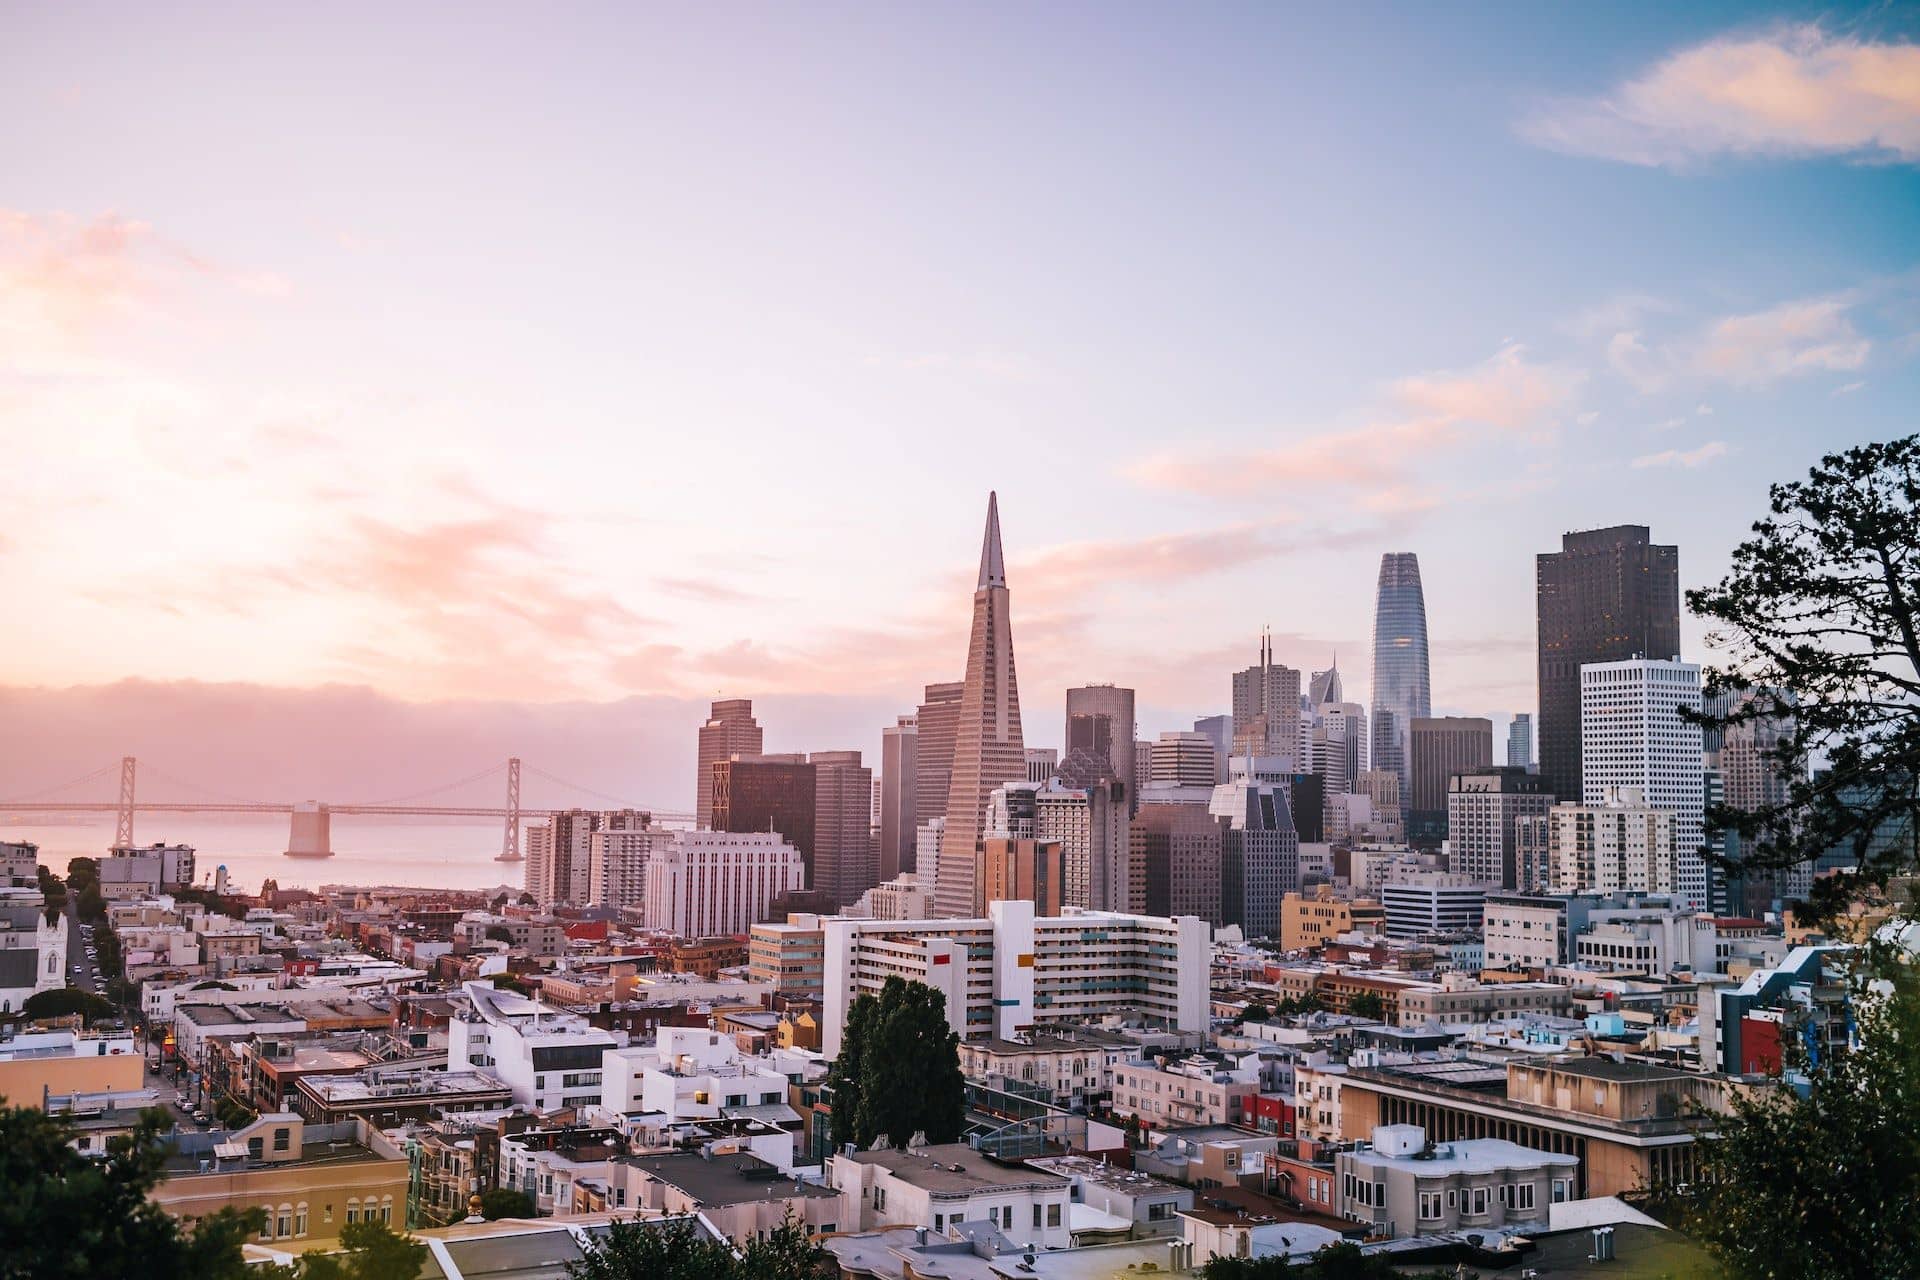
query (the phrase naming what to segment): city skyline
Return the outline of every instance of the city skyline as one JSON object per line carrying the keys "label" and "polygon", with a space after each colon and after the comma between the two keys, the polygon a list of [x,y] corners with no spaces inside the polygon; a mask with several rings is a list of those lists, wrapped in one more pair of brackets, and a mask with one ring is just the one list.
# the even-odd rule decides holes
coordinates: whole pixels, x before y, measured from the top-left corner
{"label": "city skyline", "polygon": [[[778,13],[704,21],[582,10],[570,32],[395,17],[377,51],[304,13],[271,30],[197,14],[119,14],[112,48],[78,10],[27,12],[10,19],[0,106],[50,127],[8,138],[0,230],[0,376],[10,468],[0,590],[35,605],[36,625],[0,636],[0,708],[47,730],[9,775],[47,783],[173,730],[246,740],[234,767],[319,791],[409,767],[363,754],[369,716],[484,761],[547,739],[576,754],[556,771],[621,794],[685,804],[685,731],[715,698],[753,698],[778,749],[858,749],[877,760],[881,733],[930,683],[956,680],[976,495],[1005,497],[1023,600],[1023,684],[1051,726],[1066,688],[1099,681],[1135,688],[1144,738],[1226,710],[1223,680],[1266,626],[1279,662],[1308,673],[1369,644],[1372,566],[1388,551],[1421,556],[1438,716],[1534,711],[1532,561],[1570,531],[1641,522],[1684,549],[1681,589],[1716,580],[1766,485],[1840,440],[1893,435],[1918,392],[1920,193],[1909,114],[1848,86],[1847,69],[1916,55],[1900,16],[1704,8],[1642,15],[1628,36],[1592,15],[1511,13],[1387,20],[1234,11],[1176,29],[1067,9],[976,24],[931,11],[846,42]],[[1700,77],[1763,58],[1801,98],[1713,109]],[[334,123],[374,142],[354,152],[289,149],[343,73],[365,87]],[[430,62],[442,110],[416,135],[383,127],[414,109],[411,77]],[[724,73],[757,91],[647,128]],[[310,727],[296,763],[260,750],[276,716]],[[630,173],[581,162],[626,137],[655,147]],[[946,161],[921,189],[901,186],[931,140]],[[1205,218],[1141,190],[1202,190]],[[807,90],[828,66],[849,96],[832,105]],[[1364,661],[1349,661],[1347,698],[1371,705]],[[1699,623],[1682,618],[1682,653],[1704,658]],[[598,76],[614,52],[653,74]],[[503,88],[544,111],[502,116]]]}

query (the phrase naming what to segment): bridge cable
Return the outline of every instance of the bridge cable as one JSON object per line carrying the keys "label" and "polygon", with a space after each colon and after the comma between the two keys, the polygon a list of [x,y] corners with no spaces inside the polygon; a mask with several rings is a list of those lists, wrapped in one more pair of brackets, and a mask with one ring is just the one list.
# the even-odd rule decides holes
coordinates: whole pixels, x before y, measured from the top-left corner
{"label": "bridge cable", "polygon": [[485,769],[460,779],[406,795],[375,801],[344,803],[338,806],[344,808],[375,808],[402,805],[460,788],[499,773],[505,768],[505,764],[495,764]]}
{"label": "bridge cable", "polygon": [[106,776],[117,774],[121,767],[120,762],[116,761],[80,776],[1,803],[9,807],[15,807],[36,799],[44,799],[52,793],[64,790]]}

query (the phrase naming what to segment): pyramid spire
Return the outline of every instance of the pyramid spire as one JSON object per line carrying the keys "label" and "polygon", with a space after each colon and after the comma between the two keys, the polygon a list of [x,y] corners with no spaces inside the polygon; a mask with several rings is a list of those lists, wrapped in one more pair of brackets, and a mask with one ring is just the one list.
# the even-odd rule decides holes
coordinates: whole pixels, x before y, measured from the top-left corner
{"label": "pyramid spire", "polygon": [[977,589],[1007,586],[997,508],[997,492],[990,492],[986,527],[983,543]]}

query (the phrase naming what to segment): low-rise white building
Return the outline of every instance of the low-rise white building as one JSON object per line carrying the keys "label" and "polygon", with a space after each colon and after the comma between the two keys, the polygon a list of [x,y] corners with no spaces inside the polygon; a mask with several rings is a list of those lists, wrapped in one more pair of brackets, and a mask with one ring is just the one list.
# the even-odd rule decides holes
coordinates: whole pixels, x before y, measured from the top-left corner
{"label": "low-rise white building", "polygon": [[666,1124],[726,1118],[800,1119],[787,1106],[788,1077],[771,1061],[742,1056],[731,1035],[700,1028],[660,1027],[655,1044],[602,1050],[602,1107],[620,1114],[643,1112],[659,1115]]}
{"label": "low-rise white building", "polygon": [[1016,1245],[1058,1250],[1069,1245],[1070,1178],[1026,1165],[1004,1165],[966,1144],[943,1144],[902,1151],[894,1149],[836,1154],[828,1160],[828,1180],[843,1195],[847,1211],[846,1229],[869,1230],[886,1225],[920,1226],[940,1235],[951,1234],[959,1222],[988,1223]]}
{"label": "low-rise white building", "polygon": [[481,982],[467,982],[463,988],[468,1007],[450,1020],[448,1028],[449,1070],[484,1070],[510,1087],[515,1102],[543,1112],[600,1103],[604,1052],[623,1043],[613,1034],[590,1025],[584,1018]]}
{"label": "low-rise white building", "polygon": [[1521,1226],[1545,1226],[1551,1204],[1573,1199],[1581,1160],[1577,1155],[1547,1152],[1494,1138],[1428,1144],[1425,1130],[1416,1125],[1375,1126],[1369,1145],[1335,1154],[1335,1174],[1339,1215],[1370,1224],[1396,1238],[1446,1232]]}

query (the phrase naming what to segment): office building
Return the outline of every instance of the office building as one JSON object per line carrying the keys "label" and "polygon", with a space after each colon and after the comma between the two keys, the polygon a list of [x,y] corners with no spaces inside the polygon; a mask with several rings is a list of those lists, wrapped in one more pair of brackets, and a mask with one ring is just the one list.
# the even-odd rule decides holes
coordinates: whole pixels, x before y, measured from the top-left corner
{"label": "office building", "polygon": [[701,726],[698,737],[696,822],[702,828],[710,827],[712,775],[713,764],[739,756],[758,756],[764,748],[762,727],[754,720],[751,699],[728,699],[715,701],[711,705],[709,719]]}
{"label": "office building", "polygon": [[[1196,916],[1215,926],[1223,923],[1221,896],[1226,823],[1201,805],[1145,803],[1139,809],[1129,825],[1130,869],[1138,869],[1143,889],[1142,912],[1158,916]],[[1210,754],[1212,745],[1203,742]]]}
{"label": "office building", "polygon": [[1307,732],[1307,753],[1302,766],[1323,778],[1325,793],[1329,796],[1352,793],[1366,764],[1367,719],[1364,709],[1355,703],[1334,702],[1319,704],[1310,711],[1310,728]]}
{"label": "office building", "polygon": [[1337,653],[1328,670],[1311,672],[1307,694],[1307,702],[1310,707],[1317,707],[1331,703],[1341,703],[1344,699],[1344,690],[1337,664]]}
{"label": "office building", "polygon": [[1343,899],[1336,896],[1330,885],[1318,885],[1311,893],[1287,893],[1283,899],[1279,939],[1281,947],[1288,951],[1312,949],[1348,933],[1376,935],[1385,930],[1385,910],[1380,902],[1368,899]]}
{"label": "office building", "polygon": [[1214,786],[1222,776],[1221,759],[1212,740],[1207,735],[1197,732],[1168,731],[1162,733],[1151,749],[1150,782],[1182,786]]}
{"label": "office building", "polygon": [[1195,719],[1192,731],[1205,735],[1214,745],[1217,757],[1221,762],[1221,771],[1215,782],[1225,781],[1225,762],[1231,753],[1233,735],[1231,715],[1217,715]]}
{"label": "office building", "polygon": [[1232,751],[1235,756],[1286,757],[1298,762],[1301,731],[1300,671],[1274,662],[1270,634],[1262,633],[1258,663],[1235,673],[1232,680]]}
{"label": "office building", "polygon": [[1579,1159],[1571,1199],[1631,1194],[1650,1186],[1680,1184],[1695,1177],[1693,1144],[1704,1114],[1728,1110],[1728,1081],[1698,1073],[1597,1057],[1531,1057],[1471,1070],[1453,1061],[1348,1066],[1340,1091],[1342,1133],[1358,1135],[1382,1124],[1420,1124],[1436,1142],[1452,1143],[1504,1135],[1533,1149],[1572,1154]]}
{"label": "office building", "polygon": [[1033,903],[1038,915],[1059,915],[1063,907],[1064,874],[1063,849],[1057,840],[988,837],[983,840],[976,867],[975,915],[984,915],[990,902],[1020,900]]}
{"label": "office building", "polygon": [[965,1040],[1008,1039],[1047,1024],[1090,1022],[1110,1014],[1125,1014],[1177,1032],[1208,1029],[1211,929],[1204,920],[1073,910],[1058,917],[1038,917],[1030,901],[992,903],[983,917],[895,921],[831,918],[822,921],[826,936],[826,994],[822,1011],[823,1053],[837,1055],[848,1009],[859,994],[878,993],[889,975],[921,982],[943,993],[949,1025]]}
{"label": "office building", "polygon": [[1510,720],[1506,753],[1507,767],[1531,770],[1533,763],[1532,740],[1532,718],[1530,713],[1522,712],[1514,715]]}
{"label": "office building", "polygon": [[992,790],[1006,782],[1025,777],[1026,766],[1011,631],[1010,604],[995,495],[990,495],[962,695],[955,732],[951,775],[939,861],[934,886],[936,911],[961,917],[971,912],[975,855],[980,846],[987,801]]}
{"label": "office building", "polygon": [[1412,553],[1387,553],[1382,556],[1377,585],[1373,649],[1373,675],[1370,713],[1372,736],[1370,767],[1397,775],[1402,797],[1411,797],[1410,736],[1412,721],[1432,716],[1427,626],[1422,584],[1417,556]]}
{"label": "office building", "polygon": [[1129,845],[1127,787],[1114,776],[1107,761],[1082,750],[1069,753],[1055,778],[1036,790],[1034,834],[1040,840],[1058,842],[1064,854],[1066,904],[1086,910],[1136,910],[1145,887],[1137,882]]}
{"label": "office building", "polygon": [[1291,813],[1289,785],[1242,776],[1215,788],[1207,812],[1227,820],[1222,857],[1222,919],[1225,924],[1239,926],[1248,937],[1274,937],[1279,931],[1281,902],[1285,893],[1300,890],[1300,839]]}
{"label": "office building", "polygon": [[1487,894],[1482,921],[1485,967],[1492,970],[1537,971],[1568,963],[1573,958],[1573,941],[1586,927],[1588,915],[1598,907],[1613,905],[1625,906],[1629,900],[1625,895],[1606,897],[1595,895],[1562,895],[1514,891]]}
{"label": "office building", "polygon": [[915,831],[918,825],[918,722],[914,716],[900,716],[895,726],[882,730],[881,756],[878,879],[883,882],[915,867]]}
{"label": "office building", "polygon": [[598,831],[637,830],[652,827],[651,813],[632,809],[605,811],[574,809],[552,813],[546,821],[527,827],[525,846],[525,889],[543,909],[556,904],[586,905],[594,901],[592,835]]}
{"label": "office building", "polygon": [[876,843],[871,823],[872,774],[857,750],[812,752],[808,758],[815,782],[812,874],[807,885],[838,908],[849,905],[880,881]]}
{"label": "office building", "polygon": [[1113,776],[1127,784],[1130,795],[1133,791],[1135,751],[1135,690],[1108,685],[1089,685],[1066,689],[1066,716],[1063,758],[1080,749],[1107,761]]}
{"label": "office building", "polygon": [[993,837],[1023,839],[1033,839],[1037,830],[1037,794],[1045,784],[1028,781],[1007,782],[990,793],[983,830],[983,839]]}
{"label": "office building", "polygon": [[773,918],[772,904],[782,895],[806,889],[804,863],[797,849],[777,832],[712,832],[681,832],[673,843],[656,850],[649,861],[645,911],[646,928],[684,938],[747,935],[754,924]]}
{"label": "office building", "polygon": [[[924,687],[923,701],[917,708],[916,829],[935,818],[944,819],[950,792],[953,755],[964,681],[931,683]],[[937,858],[918,863],[915,869],[924,873],[930,886],[935,872]]]}
{"label": "office building", "polygon": [[814,842],[818,797],[816,770],[801,753],[784,753],[735,757],[715,763],[710,829],[718,832],[779,834],[799,852],[806,870],[806,887],[815,887]]}
{"label": "office building", "polygon": [[1648,527],[1620,526],[1565,534],[1561,552],[1540,554],[1536,560],[1539,712],[1537,757],[1551,793],[1568,800],[1586,796],[1582,763],[1581,669],[1588,665],[1617,662],[1643,656],[1668,657],[1680,653],[1677,546],[1651,544]]}
{"label": "office building", "polygon": [[1026,781],[1033,783],[1043,783],[1051,777],[1059,764],[1059,751],[1054,748],[1038,748],[1028,747],[1025,752],[1026,764]]}
{"label": "office building", "polygon": [[1487,770],[1492,764],[1492,725],[1488,719],[1467,717],[1417,718],[1411,722],[1409,736],[1409,770],[1412,788],[1408,804],[1408,838],[1411,843],[1434,846],[1447,837],[1448,782],[1454,774]]}
{"label": "office building", "polygon": [[1672,810],[1649,807],[1637,787],[1612,788],[1599,804],[1558,803],[1547,813],[1547,858],[1553,874],[1552,891],[1559,894],[1632,892],[1674,894],[1690,907],[1693,901],[1675,892],[1676,860],[1674,837],[1679,818]]}
{"label": "office building", "polygon": [[1701,671],[1697,665],[1668,660],[1634,659],[1585,665],[1580,673],[1583,802],[1596,805],[1621,788],[1636,788],[1645,804],[1672,814],[1674,892],[1697,910],[1708,905],[1706,863],[1700,852],[1703,840],[1704,766],[1701,727],[1684,716],[1701,708]]}
{"label": "office building", "polygon": [[1379,897],[1385,916],[1385,931],[1389,937],[1412,938],[1480,931],[1486,887],[1447,873],[1435,871],[1403,872],[1380,888]]}
{"label": "office building", "polygon": [[808,913],[792,913],[783,921],[765,922],[753,924],[749,936],[749,975],[751,982],[768,983],[779,996],[819,999],[824,993],[824,933],[820,916]]}
{"label": "office building", "polygon": [[[1769,691],[1757,691],[1744,695],[1731,695],[1719,700],[1747,717],[1713,730],[1720,743],[1715,756],[1722,781],[1722,804],[1740,812],[1757,813],[1780,809],[1789,802],[1792,776],[1782,769],[1777,753],[1782,742],[1791,742],[1797,729],[1791,714],[1759,714],[1754,702],[1765,708],[1777,701],[1793,707],[1792,695],[1781,696]],[[1761,914],[1793,901],[1804,901],[1811,889],[1815,862],[1809,861],[1790,868],[1745,870],[1738,876],[1739,901],[1732,904],[1739,914]]]}
{"label": "office building", "polygon": [[1374,820],[1396,832],[1394,839],[1400,839],[1405,820],[1402,781],[1399,773],[1395,770],[1375,768],[1363,771],[1359,776],[1356,791],[1370,800]]}
{"label": "office building", "polygon": [[1543,779],[1520,768],[1508,767],[1454,775],[1448,779],[1447,812],[1449,871],[1492,888],[1517,889],[1522,878],[1516,831],[1516,820],[1526,816],[1544,817],[1555,801],[1546,790]]}

